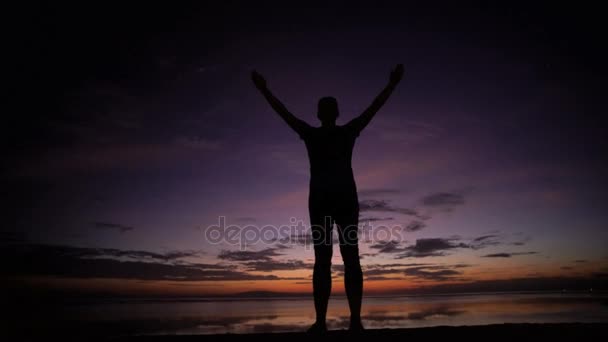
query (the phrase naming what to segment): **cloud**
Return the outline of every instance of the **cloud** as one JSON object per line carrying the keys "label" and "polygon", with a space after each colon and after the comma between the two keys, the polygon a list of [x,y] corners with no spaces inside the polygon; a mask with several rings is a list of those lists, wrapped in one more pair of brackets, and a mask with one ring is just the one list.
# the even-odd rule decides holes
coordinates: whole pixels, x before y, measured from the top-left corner
{"label": "cloud", "polygon": [[359,202],[359,208],[360,212],[370,211],[373,212],[392,212],[412,216],[419,216],[417,211],[413,209],[407,208],[392,207],[387,201],[381,200],[374,200],[370,199],[368,200],[364,200]]}
{"label": "cloud", "polygon": [[365,276],[365,281],[379,281],[396,280],[403,280],[403,278],[395,277],[376,276],[367,276],[366,278]]}
{"label": "cloud", "polygon": [[435,264],[425,263],[408,263],[404,264],[400,263],[393,263],[389,264],[373,264],[363,265],[365,275],[380,275],[393,274],[393,273],[397,274],[402,272],[404,268],[408,267],[425,266],[432,266]]}
{"label": "cloud", "polygon": [[437,207],[442,206],[453,206],[460,205],[464,204],[464,197],[462,194],[458,193],[443,192],[439,192],[426,196],[422,199],[422,203],[427,206]]}
{"label": "cloud", "polygon": [[[204,253],[200,251],[173,251],[162,253],[138,250],[123,250],[108,248],[93,248],[53,245],[30,245],[36,250],[45,250],[54,255],[63,255],[80,258],[91,259],[115,259],[121,261],[157,262],[180,262],[180,259],[199,256]],[[30,246],[28,245],[20,245],[23,246]]]}
{"label": "cloud", "polygon": [[283,253],[279,253],[280,250],[292,248],[290,247],[279,243],[273,247],[268,248],[258,251],[221,251],[218,257],[220,259],[239,262],[248,271],[264,272],[283,271],[287,271],[303,269],[310,269],[314,266],[301,260],[294,260],[294,259],[283,261],[274,258],[283,255]]}
{"label": "cloud", "polygon": [[222,250],[218,256],[219,259],[233,261],[271,261],[273,257],[284,255],[278,251],[285,248],[281,247],[270,247],[259,251],[248,251],[238,250],[234,251]]}
{"label": "cloud", "polygon": [[419,221],[412,221],[405,227],[405,231],[411,232],[415,232],[423,229],[427,225],[423,222]]}
{"label": "cloud", "polygon": [[532,239],[530,237],[526,237],[522,240],[514,242],[508,242],[509,237],[503,234],[499,235],[497,232],[484,235],[480,236],[473,239],[468,243],[470,247],[475,250],[502,245],[522,246]]}
{"label": "cloud", "polygon": [[403,275],[420,280],[429,280],[438,281],[451,280],[455,277],[461,274],[460,269],[472,266],[468,264],[443,264],[421,263],[410,263],[404,264],[394,263],[392,264],[373,264],[364,266],[364,275],[370,279],[375,280],[386,280],[405,279],[398,276],[404,276]]}
{"label": "cloud", "polygon": [[98,221],[92,223],[94,228],[96,229],[105,230],[114,230],[118,231],[122,233],[133,230],[134,228],[135,227],[115,223]]}
{"label": "cloud", "polygon": [[285,249],[289,249],[292,247],[281,243],[277,243],[274,248],[280,250]]}
{"label": "cloud", "polygon": [[[387,200],[366,199],[359,202],[360,212],[388,212],[401,214],[416,217],[421,220],[427,220],[431,217],[427,214],[421,214],[417,209],[398,207],[391,205]],[[424,207],[438,209],[445,211],[451,211],[455,206],[464,204],[464,194],[457,192],[439,192],[423,197],[420,201]],[[411,230],[405,229],[408,231],[415,231],[423,228],[424,226],[419,220],[417,224],[411,223]],[[382,191],[371,191],[367,194],[382,194]]]}
{"label": "cloud", "polygon": [[452,278],[461,274],[461,272],[455,270],[447,267],[439,266],[421,266],[419,267],[411,267],[404,270],[403,273],[407,276],[414,277],[423,280],[442,281],[454,279]]}
{"label": "cloud", "polygon": [[279,261],[274,260],[270,261],[255,261],[247,262],[243,264],[247,269],[249,271],[269,272],[285,270],[313,269],[313,264],[307,263],[301,260],[297,260]]}
{"label": "cloud", "polygon": [[525,252],[505,253],[507,252],[500,253],[496,253],[484,255],[481,257],[490,258],[509,258],[513,256],[527,255],[531,255],[538,254],[538,252],[530,251],[529,252]]}
{"label": "cloud", "polygon": [[437,193],[431,194],[424,197],[421,200],[422,205],[431,208],[439,209],[446,212],[452,211],[455,206],[463,205],[465,202],[463,193],[453,192],[439,192]]}
{"label": "cloud", "polygon": [[377,268],[367,269],[363,273],[367,276],[378,276],[390,274],[398,274],[402,272],[402,270],[393,268],[383,268],[375,267]]}
{"label": "cloud", "polygon": [[[529,236],[527,236],[522,239],[521,240],[510,243],[510,245],[517,246],[522,246],[529,242],[531,239],[531,237]],[[513,235],[520,235],[524,233],[522,233],[516,233]]]}
{"label": "cloud", "polygon": [[481,257],[494,258],[508,258],[512,256],[512,254],[510,253],[496,253],[492,254],[488,254]]}
{"label": "cloud", "polygon": [[[2,268],[4,273],[15,276],[32,275],[77,278],[103,278],[149,280],[200,281],[217,281],[270,280],[283,279],[274,275],[261,275],[240,271],[229,265],[180,262],[175,262],[176,258],[192,254],[188,252],[175,252],[159,257],[157,253],[140,251],[125,251],[113,249],[101,249],[53,245],[31,244],[22,244],[3,248],[0,254]],[[115,257],[124,255],[149,256],[156,256],[150,261],[144,261],[120,260]]]}
{"label": "cloud", "polygon": [[363,217],[359,219],[359,220],[363,222],[368,222],[385,221],[392,220],[395,218],[391,217]]}
{"label": "cloud", "polygon": [[427,238],[423,239],[417,239],[415,244],[404,249],[405,252],[397,256],[398,258],[417,257],[427,257],[444,256],[447,251],[459,248],[469,248],[468,245],[461,242],[454,242],[455,239],[435,238]]}
{"label": "cloud", "polygon": [[332,270],[341,273],[343,273],[345,268],[343,264],[332,264]]}
{"label": "cloud", "polygon": [[500,237],[497,235],[492,234],[490,235],[484,235],[473,239],[470,243],[470,247],[475,250],[476,250],[492,246],[497,246],[501,244]]}
{"label": "cloud", "polygon": [[372,189],[367,189],[359,190],[358,193],[361,197],[387,195],[397,194],[401,192],[401,191],[397,189],[383,188],[370,188]]}
{"label": "cloud", "polygon": [[574,263],[585,263],[589,261],[585,259],[580,259],[578,260],[574,260]]}
{"label": "cloud", "polygon": [[497,235],[486,235],[478,237],[474,239],[473,238],[473,242],[482,242],[497,237]]}
{"label": "cloud", "polygon": [[90,257],[103,257],[126,258],[135,259],[139,261],[162,261],[166,262],[189,257],[201,256],[202,252],[198,251],[174,251],[163,253],[157,253],[145,251],[131,250],[105,249],[96,249],[98,255],[90,255]]}
{"label": "cloud", "polygon": [[378,253],[400,253],[405,251],[405,249],[401,247],[399,247],[400,243],[401,242],[395,241],[389,241],[387,242],[382,242],[369,246],[369,248],[376,249],[378,250]]}

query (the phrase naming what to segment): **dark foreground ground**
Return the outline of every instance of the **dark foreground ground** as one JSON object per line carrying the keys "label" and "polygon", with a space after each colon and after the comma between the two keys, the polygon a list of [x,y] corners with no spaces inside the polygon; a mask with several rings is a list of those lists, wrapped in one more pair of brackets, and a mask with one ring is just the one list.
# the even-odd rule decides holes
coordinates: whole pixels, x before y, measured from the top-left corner
{"label": "dark foreground ground", "polygon": [[212,335],[178,335],[141,336],[113,339],[117,341],[175,341],[179,342],[196,341],[262,341],[266,342],[277,341],[287,342],[298,341],[313,341],[326,340],[341,341],[345,339],[376,342],[411,341],[482,341],[505,340],[521,342],[528,341],[548,342],[555,341],[608,341],[608,323],[595,323],[591,324],[573,323],[571,324],[510,324],[475,326],[415,328],[407,329],[386,329],[368,330],[356,336],[342,330],[332,331],[323,336],[312,336],[305,333],[268,333],[236,335],[232,334]]}

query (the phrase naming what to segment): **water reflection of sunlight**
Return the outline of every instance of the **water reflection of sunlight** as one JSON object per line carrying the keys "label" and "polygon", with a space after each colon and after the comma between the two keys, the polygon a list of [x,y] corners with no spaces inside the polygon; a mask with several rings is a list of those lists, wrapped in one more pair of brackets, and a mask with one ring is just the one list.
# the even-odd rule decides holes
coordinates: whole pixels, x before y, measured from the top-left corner
{"label": "water reflection of sunlight", "polygon": [[[93,326],[102,326],[108,329],[114,328],[140,334],[206,334],[304,331],[314,320],[313,298],[283,298],[283,299],[179,301],[112,303],[73,307],[66,320],[79,320]],[[362,317],[367,329],[388,328],[407,328],[446,325],[473,325],[513,323],[608,322],[608,306],[604,304],[608,297],[604,295],[576,294],[538,294],[483,294],[440,296],[376,297],[364,298]],[[327,320],[329,329],[347,329],[349,314],[347,301],[342,297],[335,297],[330,300]]]}

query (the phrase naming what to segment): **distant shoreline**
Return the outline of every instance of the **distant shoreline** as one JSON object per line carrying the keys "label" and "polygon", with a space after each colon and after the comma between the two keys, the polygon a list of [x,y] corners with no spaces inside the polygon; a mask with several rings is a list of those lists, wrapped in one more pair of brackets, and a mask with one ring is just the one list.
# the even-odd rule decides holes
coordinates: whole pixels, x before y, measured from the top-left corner
{"label": "distant shoreline", "polygon": [[[133,302],[197,302],[230,301],[287,300],[311,300],[313,294],[309,293],[291,293],[269,292],[246,292],[237,294],[210,296],[168,296],[164,297],[160,296],[76,296],[63,298],[64,302],[72,300],[79,302],[83,301],[120,302],[130,303]],[[567,291],[552,290],[548,291],[491,291],[473,292],[421,293],[414,294],[410,293],[406,294],[377,294],[365,295],[365,298],[393,298],[448,297],[512,295],[585,295],[601,297],[608,296],[608,291],[589,291],[577,290]],[[332,294],[332,299],[346,299],[345,294]]]}

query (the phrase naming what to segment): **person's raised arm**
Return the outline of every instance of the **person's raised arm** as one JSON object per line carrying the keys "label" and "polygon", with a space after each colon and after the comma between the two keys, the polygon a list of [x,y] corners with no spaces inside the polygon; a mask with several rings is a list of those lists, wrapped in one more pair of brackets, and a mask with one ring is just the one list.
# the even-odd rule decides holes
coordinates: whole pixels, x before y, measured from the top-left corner
{"label": "person's raised arm", "polygon": [[378,111],[386,102],[397,85],[401,80],[404,72],[404,68],[402,64],[398,64],[391,72],[388,84],[385,87],[366,110],[362,114],[350,121],[347,125],[353,128],[358,133],[366,127]]}
{"label": "person's raised arm", "polygon": [[252,80],[256,87],[262,94],[271,106],[288,125],[302,137],[305,133],[311,126],[305,122],[299,119],[290,112],[287,109],[272,93],[267,86],[266,81],[262,75],[255,71],[251,73]]}

